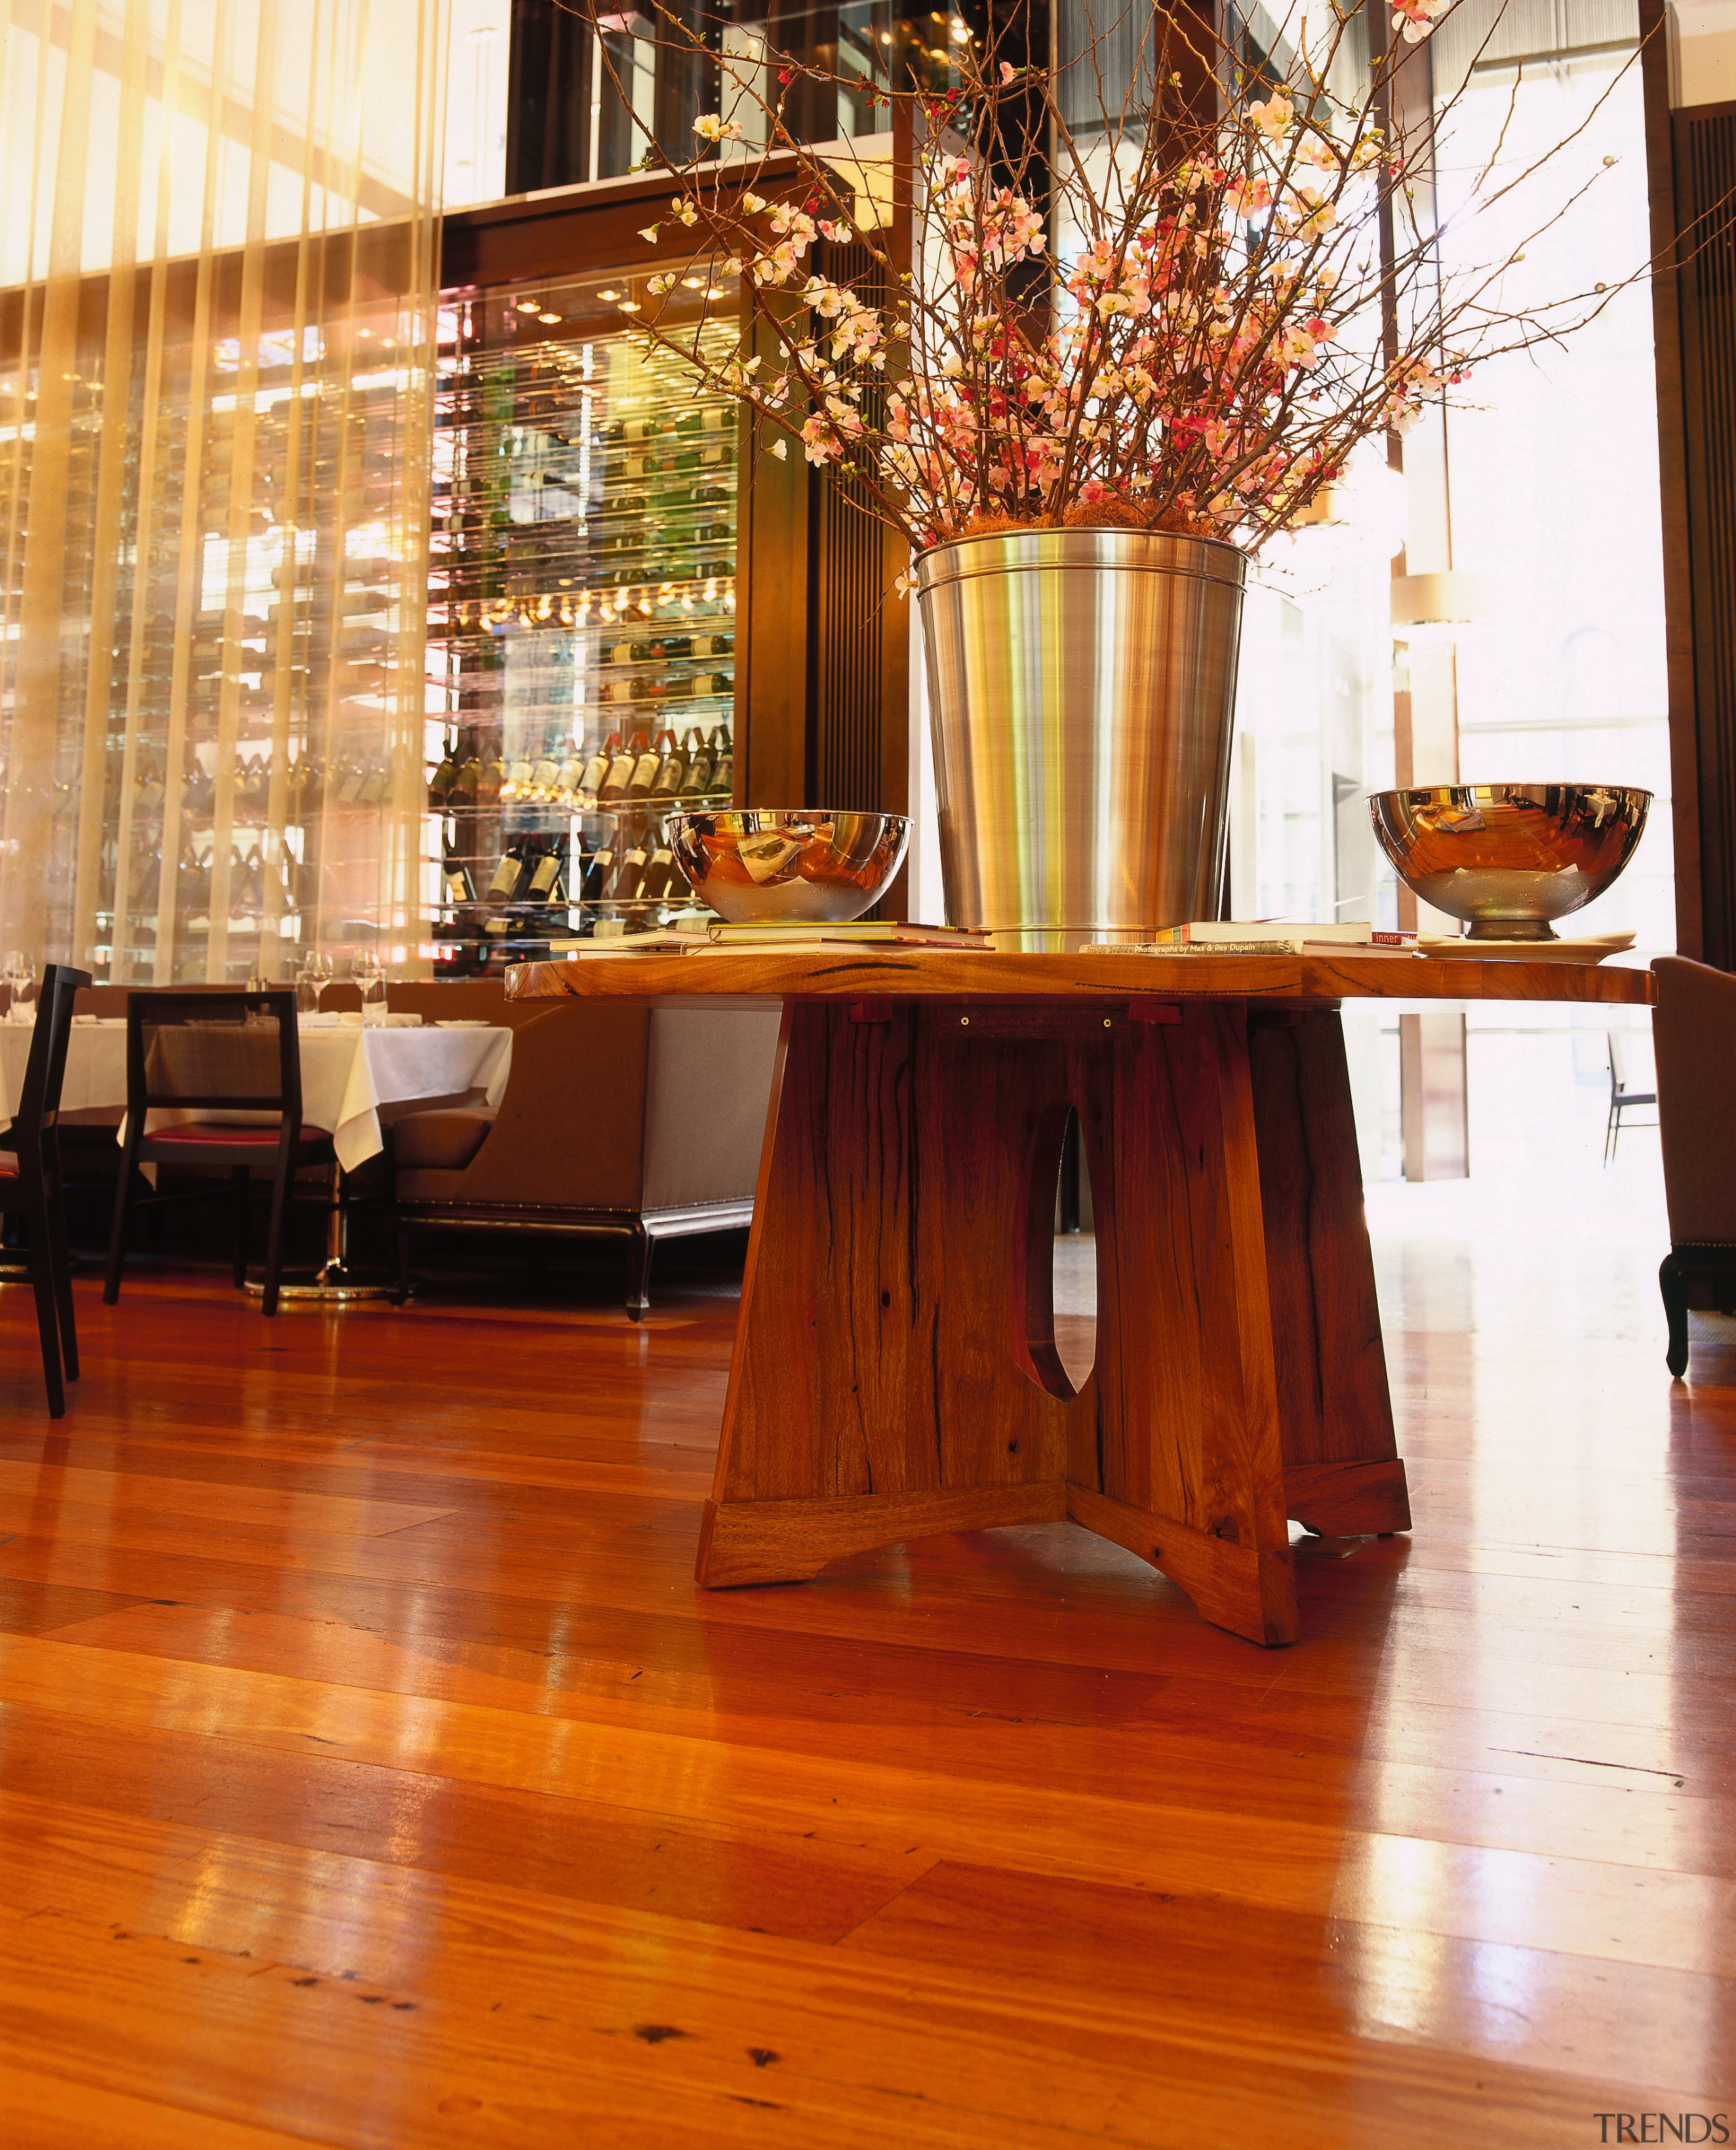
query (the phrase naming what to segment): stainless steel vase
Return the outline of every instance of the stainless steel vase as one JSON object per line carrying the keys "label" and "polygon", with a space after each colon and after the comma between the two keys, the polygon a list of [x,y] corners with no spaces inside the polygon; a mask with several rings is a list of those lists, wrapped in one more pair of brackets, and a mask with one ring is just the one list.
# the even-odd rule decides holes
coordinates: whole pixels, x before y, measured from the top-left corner
{"label": "stainless steel vase", "polygon": [[920,556],[915,568],[926,649],[943,871],[950,921],[990,930],[1006,949],[1065,950],[1093,940],[1138,941],[1163,926],[1215,916],[1224,863],[1229,758],[1246,558],[1219,541],[1105,528],[999,532],[940,546]]}

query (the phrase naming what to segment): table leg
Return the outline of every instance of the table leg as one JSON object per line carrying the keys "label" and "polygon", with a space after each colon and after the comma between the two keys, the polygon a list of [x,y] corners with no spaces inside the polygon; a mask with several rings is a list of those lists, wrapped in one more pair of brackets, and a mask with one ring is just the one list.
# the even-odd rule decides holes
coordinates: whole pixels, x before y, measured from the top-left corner
{"label": "table leg", "polygon": [[[310,1279],[284,1280],[279,1286],[279,1300],[336,1304],[369,1300],[388,1300],[396,1297],[396,1285],[376,1279],[365,1280],[351,1267],[348,1259],[349,1206],[344,1202],[341,1169],[334,1166],[326,1216],[326,1254],[325,1262]],[[256,1295],[263,1292],[263,1283],[250,1280],[245,1289]]]}
{"label": "table leg", "polygon": [[[926,1534],[1069,1516],[1162,1567],[1214,1622],[1264,1643],[1296,1635],[1245,1017],[1239,1004],[1203,1003],[1146,1022],[1118,1010],[893,1002],[862,1022],[836,1003],[786,1007],[714,1490],[703,1529],[698,1578],[709,1586],[805,1578],[840,1555]],[[1100,1315],[1094,1371],[1076,1395],[1053,1349],[1052,1224],[1061,1137],[1070,1103],[1082,1118],[1098,1219]]]}
{"label": "table leg", "polygon": [[1340,1018],[1330,1008],[1254,1012],[1250,1022],[1249,1052],[1276,1361],[1287,1513],[1322,1532],[1390,1532],[1411,1527],[1405,1471],[1397,1455]]}

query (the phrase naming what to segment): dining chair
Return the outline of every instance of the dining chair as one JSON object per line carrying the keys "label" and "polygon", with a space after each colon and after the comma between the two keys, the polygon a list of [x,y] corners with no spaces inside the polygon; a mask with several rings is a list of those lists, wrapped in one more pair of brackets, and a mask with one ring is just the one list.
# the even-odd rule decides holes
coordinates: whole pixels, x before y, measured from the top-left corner
{"label": "dining chair", "polygon": [[0,1214],[23,1214],[28,1234],[28,1268],[33,1291],[50,1416],[59,1419],[65,1412],[64,1382],[78,1379],[79,1370],[58,1151],[58,1120],[76,992],[91,983],[89,973],[51,963],[44,967],[26,1071],[17,1110],[0,1139]]}
{"label": "dining chair", "polygon": [[201,992],[134,990],[128,1004],[127,1118],[104,1293],[107,1304],[118,1300],[124,1262],[126,1228],[130,1210],[149,1204],[196,1199],[202,1190],[142,1197],[134,1192],[140,1165],[229,1170],[235,1202],[234,1278],[238,1288],[246,1282],[247,1231],[253,1179],[270,1178],[271,1190],[262,1311],[275,1315],[279,1301],[283,1233],[291,1182],[297,1169],[311,1165],[336,1166],[332,1137],[326,1129],[303,1127],[295,995],[292,990]]}
{"label": "dining chair", "polygon": [[1616,1153],[1625,1111],[1657,1104],[1656,1076],[1649,1039],[1644,1033],[1630,1031],[1610,1031],[1607,1034],[1611,1090],[1603,1161],[1607,1167]]}
{"label": "dining chair", "polygon": [[1736,1312],[1736,977],[1682,957],[1659,957],[1651,966],[1656,992],[1653,1022],[1661,1143],[1671,1248],[1660,1267],[1659,1281],[1668,1325],[1668,1367],[1677,1379],[1686,1374],[1689,1355],[1688,1319],[1689,1286],[1704,1288],[1719,1313]]}

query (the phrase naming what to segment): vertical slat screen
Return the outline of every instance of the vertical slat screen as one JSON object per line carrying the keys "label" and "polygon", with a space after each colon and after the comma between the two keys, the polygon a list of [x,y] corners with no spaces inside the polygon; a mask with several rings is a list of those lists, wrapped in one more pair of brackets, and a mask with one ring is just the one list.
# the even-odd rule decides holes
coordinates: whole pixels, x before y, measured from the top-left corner
{"label": "vertical slat screen", "polygon": [[13,11],[0,45],[0,940],[43,958],[71,959],[114,983],[283,977],[305,948],[386,945],[402,961],[426,936],[416,901],[425,704],[424,643],[447,0],[75,0]]}

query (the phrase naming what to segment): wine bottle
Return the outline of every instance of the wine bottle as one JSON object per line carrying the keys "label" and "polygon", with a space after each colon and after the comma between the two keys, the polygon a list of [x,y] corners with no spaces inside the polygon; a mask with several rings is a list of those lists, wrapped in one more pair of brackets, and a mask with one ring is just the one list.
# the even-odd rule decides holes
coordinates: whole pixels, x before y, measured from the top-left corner
{"label": "wine bottle", "polygon": [[666,739],[671,749],[675,745],[673,734],[664,730],[654,743],[648,741],[636,759],[628,789],[628,799],[636,801],[643,800],[651,796],[664,758],[662,742]]}
{"label": "wine bottle", "polygon": [[733,748],[732,735],[728,726],[719,726],[718,734],[720,743],[710,782],[711,791],[718,795],[730,793],[733,789]]}
{"label": "wine bottle", "polygon": [[[689,752],[688,746],[677,746],[673,732],[665,735],[669,740],[669,749],[659,769],[651,795],[654,800],[670,800],[679,797],[689,764]],[[690,730],[688,739],[692,740],[694,734]]]}
{"label": "wine bottle", "polygon": [[679,795],[684,799],[704,797],[709,793],[715,757],[713,744],[703,739],[696,727],[689,735],[695,742],[689,756]]}
{"label": "wine bottle", "polygon": [[447,903],[452,907],[464,906],[475,901],[474,887],[467,866],[461,860],[449,854],[444,862],[443,873]]}
{"label": "wine bottle", "polygon": [[189,921],[209,915],[210,874],[208,861],[202,862],[193,846],[190,838],[184,839],[177,866],[176,893],[178,911],[183,918]]}
{"label": "wine bottle", "polygon": [[507,765],[506,775],[500,789],[500,797],[502,804],[529,796],[532,776],[532,765],[527,758],[517,757]]}
{"label": "wine bottle", "polygon": [[598,904],[604,900],[604,892],[613,869],[614,859],[612,846],[606,841],[593,851],[586,861],[581,884],[581,900],[587,904]]}
{"label": "wine bottle", "polygon": [[551,800],[557,794],[560,773],[559,766],[546,750],[533,765],[529,780],[530,795],[538,800]]}
{"label": "wine bottle", "polygon": [[635,840],[633,848],[621,859],[608,890],[610,900],[627,904],[638,900],[647,865],[645,841],[643,837]]}
{"label": "wine bottle", "polygon": [[482,765],[477,754],[473,750],[459,766],[456,780],[452,790],[450,803],[455,808],[472,808],[477,805],[482,782]]}
{"label": "wine bottle", "polygon": [[674,872],[674,856],[670,847],[659,840],[651,852],[638,893],[640,900],[649,902],[664,900],[668,893]]}
{"label": "wine bottle", "polygon": [[548,846],[535,861],[526,891],[526,901],[539,903],[557,901],[560,892],[561,850],[558,838],[548,839]]}
{"label": "wine bottle", "polygon": [[509,845],[502,855],[487,892],[487,901],[504,904],[515,900],[524,871],[524,861],[517,847]]}
{"label": "wine bottle", "polygon": [[264,756],[256,754],[248,759],[243,770],[236,806],[240,817],[249,824],[263,824],[270,811],[270,777],[269,763]]}
{"label": "wine bottle", "polygon": [[445,749],[442,760],[431,777],[429,784],[429,807],[431,811],[440,812],[444,810],[457,782],[458,774],[452,748],[449,744]]}
{"label": "wine bottle", "polygon": [[578,800],[585,765],[578,751],[574,748],[568,752],[554,771],[553,795],[558,803],[569,807]]}
{"label": "wine bottle", "polygon": [[599,804],[613,806],[624,803],[643,740],[643,732],[638,732],[623,748],[617,737],[616,749],[598,794]]}
{"label": "wine bottle", "polygon": [[160,854],[153,850],[137,862],[135,884],[129,893],[128,916],[154,913],[158,908],[161,874]]}
{"label": "wine bottle", "polygon": [[618,734],[612,733],[585,765],[578,788],[578,804],[588,810],[596,806],[600,790],[620,744]]}

